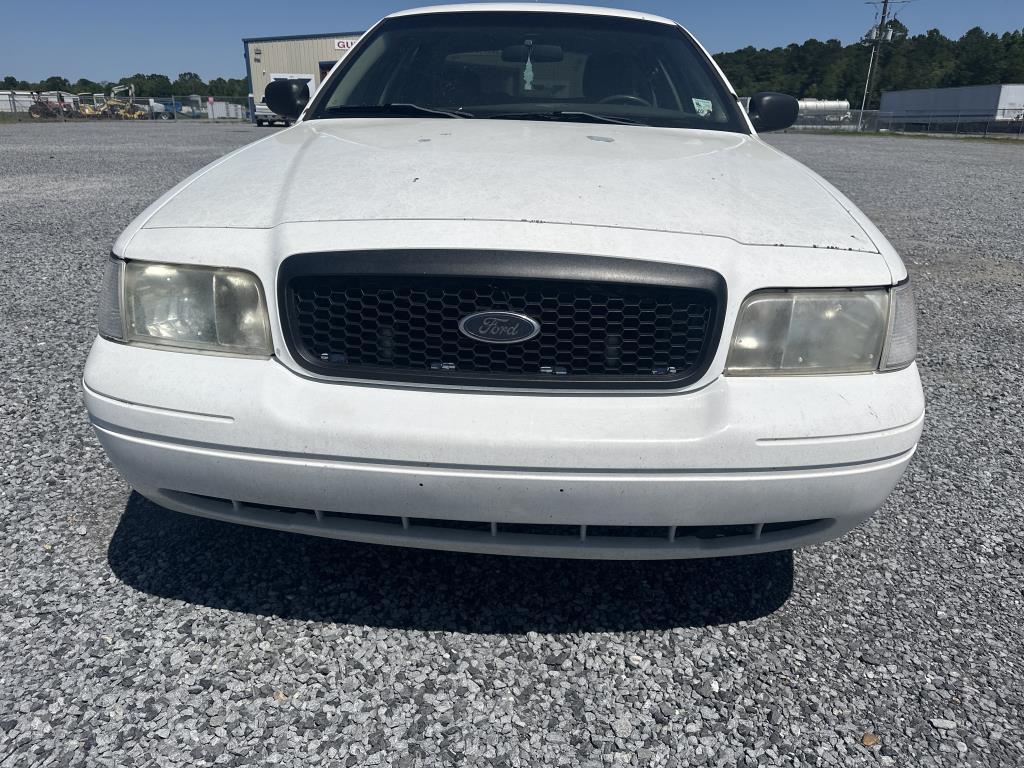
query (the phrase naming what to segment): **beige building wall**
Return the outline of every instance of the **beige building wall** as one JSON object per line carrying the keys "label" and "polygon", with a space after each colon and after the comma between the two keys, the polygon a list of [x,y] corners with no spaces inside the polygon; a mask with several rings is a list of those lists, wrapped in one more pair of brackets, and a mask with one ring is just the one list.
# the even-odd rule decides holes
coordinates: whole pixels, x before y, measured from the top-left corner
{"label": "beige building wall", "polygon": [[313,76],[315,85],[319,86],[322,77],[321,62],[335,62],[343,58],[362,33],[339,33],[296,38],[274,39],[246,39],[244,43],[253,96],[257,104],[262,99],[265,89],[273,74],[308,75]]}

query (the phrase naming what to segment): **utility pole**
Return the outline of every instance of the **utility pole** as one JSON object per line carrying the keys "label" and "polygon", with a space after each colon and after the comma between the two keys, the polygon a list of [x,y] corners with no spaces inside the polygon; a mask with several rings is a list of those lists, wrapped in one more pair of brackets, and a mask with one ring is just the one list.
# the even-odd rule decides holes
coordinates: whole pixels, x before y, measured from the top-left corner
{"label": "utility pole", "polygon": [[[893,30],[888,28],[890,6],[903,6],[915,1],[913,0],[870,0],[865,4],[881,6],[879,23],[871,28],[862,40],[862,44],[872,47],[872,50],[858,124],[858,132],[863,128],[863,116],[872,88],[873,78],[880,65],[881,45],[893,41]],[[894,16],[898,15],[898,11]]]}
{"label": "utility pole", "polygon": [[862,131],[864,113],[873,78],[876,61],[879,57],[881,45],[886,35],[886,27],[888,20],[889,0],[883,0],[879,24],[870,31],[864,42],[872,45],[870,60],[858,122],[858,132]]}

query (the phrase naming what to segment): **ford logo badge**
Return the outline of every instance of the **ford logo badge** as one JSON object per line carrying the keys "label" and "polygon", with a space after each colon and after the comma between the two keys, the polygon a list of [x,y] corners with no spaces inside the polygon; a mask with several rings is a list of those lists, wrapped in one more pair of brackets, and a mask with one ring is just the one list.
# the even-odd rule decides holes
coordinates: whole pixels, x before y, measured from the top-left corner
{"label": "ford logo badge", "polygon": [[522,343],[537,336],[541,329],[540,324],[535,320],[527,316],[511,312],[495,311],[484,311],[465,316],[459,321],[459,329],[466,336],[477,341],[498,344]]}

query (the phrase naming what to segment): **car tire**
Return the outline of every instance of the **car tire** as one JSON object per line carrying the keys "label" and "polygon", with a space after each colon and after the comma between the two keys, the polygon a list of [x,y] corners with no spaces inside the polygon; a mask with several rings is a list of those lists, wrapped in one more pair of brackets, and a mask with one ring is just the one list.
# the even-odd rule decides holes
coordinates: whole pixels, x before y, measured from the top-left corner
{"label": "car tire", "polygon": [[257,127],[263,127],[265,123],[264,122],[263,120],[257,120],[256,123]]}
{"label": "car tire", "polygon": [[166,112],[162,112],[160,113],[159,114],[159,119],[162,120],[168,120],[172,119],[172,115],[170,113]]}

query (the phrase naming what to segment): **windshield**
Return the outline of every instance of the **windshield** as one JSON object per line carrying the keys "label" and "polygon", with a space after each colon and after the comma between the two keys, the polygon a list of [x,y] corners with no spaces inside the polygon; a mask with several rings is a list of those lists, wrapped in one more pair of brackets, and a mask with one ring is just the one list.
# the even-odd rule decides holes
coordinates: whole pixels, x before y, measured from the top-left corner
{"label": "windshield", "polygon": [[707,58],[681,29],[663,23],[609,16],[566,13],[485,11],[425,14],[387,19],[367,36],[323,88],[311,111],[311,119],[376,116],[389,117],[451,117],[605,122],[748,132],[733,98]]}

